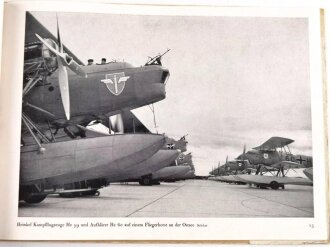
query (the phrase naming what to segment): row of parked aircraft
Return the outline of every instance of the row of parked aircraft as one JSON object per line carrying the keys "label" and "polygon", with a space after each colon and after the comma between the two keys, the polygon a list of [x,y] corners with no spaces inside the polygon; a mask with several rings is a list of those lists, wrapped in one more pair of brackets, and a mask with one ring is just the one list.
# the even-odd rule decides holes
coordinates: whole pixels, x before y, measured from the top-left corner
{"label": "row of parked aircraft", "polygon": [[[217,176],[221,179],[216,179],[218,180],[232,183],[245,184],[247,183],[254,184],[260,187],[269,187],[276,189],[280,187],[284,188],[284,184],[292,184],[311,185],[311,181],[313,181],[313,159],[311,156],[303,155],[293,155],[290,150],[289,145],[294,142],[294,140],[281,137],[272,137],[261,145],[252,149],[247,152],[244,147],[243,152],[234,160],[228,162],[228,156],[224,165],[219,164],[218,167],[213,168],[209,175],[213,176]],[[297,168],[305,168],[303,172],[310,180],[309,182],[299,178],[294,179],[286,177],[286,175],[290,169],[294,169]],[[271,176],[261,176],[266,174]]]}
{"label": "row of parked aircraft", "polygon": [[[165,86],[170,74],[169,70],[162,66],[161,59],[164,54],[149,59],[144,66],[135,67],[126,62],[107,62],[103,58],[101,63],[84,65],[69,49],[64,46],[60,37],[59,27],[57,24],[57,37],[51,34],[40,22],[27,12],[26,21],[22,110],[20,174],[19,199],[29,203],[39,203],[45,199],[47,195],[56,193],[65,196],[97,195],[99,189],[114,182],[136,181],[143,185],[159,184],[160,181],[173,181],[194,177],[194,168],[192,163],[191,154],[185,154],[187,142],[184,136],[178,140],[150,132],[130,110],[157,102],[165,98]],[[102,133],[88,128],[92,124],[103,124],[109,128],[109,133]]]}

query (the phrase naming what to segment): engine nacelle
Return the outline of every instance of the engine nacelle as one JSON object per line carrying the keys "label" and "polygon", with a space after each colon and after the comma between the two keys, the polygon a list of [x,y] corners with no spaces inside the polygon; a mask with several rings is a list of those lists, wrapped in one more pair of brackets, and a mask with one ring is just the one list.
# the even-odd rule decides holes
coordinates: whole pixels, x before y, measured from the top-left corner
{"label": "engine nacelle", "polygon": [[[56,70],[58,65],[57,66],[57,62],[56,55],[52,52],[51,52],[49,48],[41,42],[33,42],[35,43],[30,43],[25,45],[24,56],[24,62],[25,68],[24,68],[27,74],[30,74],[29,71],[33,72],[36,68],[40,69],[44,69],[47,72],[52,72]],[[51,39],[45,39],[45,40],[49,45],[58,50],[58,47],[55,41]],[[42,63],[41,66],[37,66],[41,63]]]}

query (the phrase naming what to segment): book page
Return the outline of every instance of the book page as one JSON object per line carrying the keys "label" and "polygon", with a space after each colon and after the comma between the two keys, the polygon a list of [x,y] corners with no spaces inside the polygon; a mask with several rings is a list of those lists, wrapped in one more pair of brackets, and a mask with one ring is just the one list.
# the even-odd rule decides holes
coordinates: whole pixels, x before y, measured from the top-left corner
{"label": "book page", "polygon": [[[132,5],[118,4],[14,2],[5,4],[2,58],[1,107],[2,175],[1,183],[3,226],[0,238],[12,240],[72,240],[233,241],[325,241],[328,237],[327,171],[326,90],[322,49],[322,12],[317,8],[273,8],[251,7]],[[183,142],[187,144],[186,152],[177,146]],[[125,131],[119,132],[121,121]]]}

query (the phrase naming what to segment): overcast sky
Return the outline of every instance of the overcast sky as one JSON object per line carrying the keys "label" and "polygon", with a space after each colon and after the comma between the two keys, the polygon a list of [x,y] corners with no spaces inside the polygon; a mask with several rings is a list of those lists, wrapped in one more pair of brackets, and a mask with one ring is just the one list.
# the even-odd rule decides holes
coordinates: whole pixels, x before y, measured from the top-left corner
{"label": "overcast sky", "polygon": [[[188,133],[188,151],[192,152],[197,175],[205,175],[220,161],[224,164],[227,154],[231,160],[241,154],[244,144],[249,149],[259,145],[273,136],[287,137],[296,140],[290,147],[293,154],[312,154],[311,139],[311,108],[309,75],[308,32],[308,20],[303,18],[198,17],[170,16],[144,16],[74,13],[58,13],[62,42],[82,61],[92,58],[98,63],[103,56],[109,59],[124,60],[135,65],[143,65],[149,56],[154,56],[171,48],[170,52],[163,57],[163,65],[169,69],[171,74],[166,87],[166,99],[154,105],[159,133],[165,133],[169,136],[177,138]],[[33,12],[34,16],[52,32],[56,34],[56,13]],[[134,111],[145,125],[154,131],[152,114],[148,106]]]}

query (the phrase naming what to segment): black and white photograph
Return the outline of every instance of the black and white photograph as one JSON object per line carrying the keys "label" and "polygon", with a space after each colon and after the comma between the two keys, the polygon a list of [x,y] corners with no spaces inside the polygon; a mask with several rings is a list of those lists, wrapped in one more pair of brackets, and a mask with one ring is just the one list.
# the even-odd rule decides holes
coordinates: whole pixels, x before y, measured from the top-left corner
{"label": "black and white photograph", "polygon": [[25,36],[20,187],[19,216],[109,216],[132,217],[313,217],[313,171],[310,86],[309,69],[308,19],[304,18],[167,16],[126,15],[82,13],[27,12]]}
{"label": "black and white photograph", "polygon": [[[288,239],[282,223],[289,221],[292,228],[296,219],[306,229],[318,228],[316,223],[325,204],[323,190],[317,190],[324,183],[325,157],[323,107],[323,90],[321,74],[320,39],[315,37],[319,30],[319,13],[306,10],[203,7],[183,6],[100,5],[53,8],[40,6],[28,8],[17,19],[22,37],[16,51],[21,57],[16,83],[21,91],[21,101],[14,104],[19,108],[16,126],[17,168],[11,172],[17,177],[15,213],[17,229],[56,228],[82,228],[96,232],[98,226],[104,234],[107,229],[120,227],[121,219],[129,230],[121,235],[135,239],[164,239],[165,228],[181,229],[173,239],[184,239],[187,233],[193,239],[197,239],[193,232],[200,231],[200,239],[226,239],[233,234],[215,235],[215,230],[224,232],[231,223],[240,230],[248,228],[255,219],[257,228],[264,224],[273,225],[269,232],[255,238],[270,239],[273,227],[280,233],[278,237]],[[142,228],[158,232],[150,237],[147,232],[138,235]],[[63,239],[80,239],[77,235],[62,234]],[[246,238],[249,233],[243,233],[236,238]],[[87,234],[82,239],[89,239]]]}

